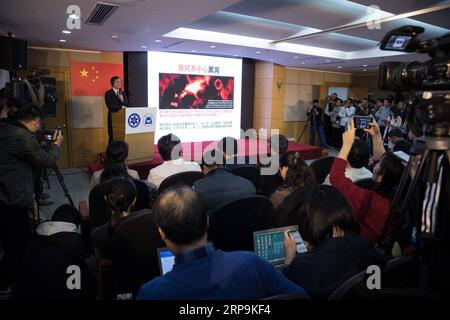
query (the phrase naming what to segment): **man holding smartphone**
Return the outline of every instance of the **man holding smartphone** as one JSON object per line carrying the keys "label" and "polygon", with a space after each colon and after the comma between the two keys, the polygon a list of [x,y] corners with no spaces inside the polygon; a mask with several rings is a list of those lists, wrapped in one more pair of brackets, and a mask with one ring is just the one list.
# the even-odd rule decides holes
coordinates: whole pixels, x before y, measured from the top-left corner
{"label": "man holding smartphone", "polygon": [[0,262],[0,293],[7,293],[18,270],[23,256],[28,239],[31,234],[29,215],[30,210],[33,210],[34,198],[33,167],[54,167],[60,155],[60,147],[63,141],[62,133],[58,130],[54,134],[53,141],[46,152],[42,147],[36,135],[40,128],[44,117],[41,109],[30,104],[19,109],[16,114],[16,120],[9,120],[0,123],[0,240],[4,251],[4,255]]}

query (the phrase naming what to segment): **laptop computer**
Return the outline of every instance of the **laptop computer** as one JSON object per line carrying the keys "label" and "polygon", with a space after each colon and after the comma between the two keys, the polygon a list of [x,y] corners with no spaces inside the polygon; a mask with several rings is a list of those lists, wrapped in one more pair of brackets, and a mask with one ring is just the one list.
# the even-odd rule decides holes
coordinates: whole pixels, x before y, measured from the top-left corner
{"label": "laptop computer", "polygon": [[166,247],[162,248],[158,248],[157,250],[160,272],[161,277],[162,276],[173,269],[173,265],[175,264],[175,257],[171,251]]}
{"label": "laptop computer", "polygon": [[254,232],[253,236],[254,238],[254,249],[256,254],[270,262],[276,269],[282,269],[284,265],[285,257],[284,249],[283,245],[284,241],[284,233],[286,230],[297,231],[299,227],[295,226],[289,226],[287,227],[277,228],[258,231]]}

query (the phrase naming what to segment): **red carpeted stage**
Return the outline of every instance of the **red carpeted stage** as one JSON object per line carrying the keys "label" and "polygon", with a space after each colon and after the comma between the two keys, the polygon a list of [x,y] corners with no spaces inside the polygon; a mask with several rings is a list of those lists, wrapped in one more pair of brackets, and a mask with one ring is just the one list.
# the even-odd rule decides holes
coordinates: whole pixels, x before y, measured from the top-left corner
{"label": "red carpeted stage", "polygon": [[[259,159],[260,154],[267,154],[271,152],[268,143],[261,142],[261,147],[258,143],[258,140],[254,139],[238,139],[238,156],[245,156],[254,159]],[[201,162],[203,152],[217,147],[217,141],[204,141],[200,142],[182,143],[182,157],[186,160]],[[322,154],[322,149],[319,147],[289,141],[288,151],[297,151],[303,159],[308,160],[320,158]],[[139,175],[141,179],[146,179],[150,170],[163,162],[162,158],[158,152],[157,145],[154,145],[154,156],[153,160],[131,164],[128,165],[129,168],[138,171]],[[264,148],[266,149],[264,153]]]}

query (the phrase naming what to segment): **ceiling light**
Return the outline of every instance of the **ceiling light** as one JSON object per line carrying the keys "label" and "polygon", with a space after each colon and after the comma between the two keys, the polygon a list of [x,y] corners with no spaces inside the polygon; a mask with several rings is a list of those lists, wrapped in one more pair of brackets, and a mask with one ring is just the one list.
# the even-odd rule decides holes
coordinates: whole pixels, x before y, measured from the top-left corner
{"label": "ceiling light", "polygon": [[145,45],[141,45],[141,48],[145,48],[144,49],[148,47]]}
{"label": "ceiling light", "polygon": [[68,42],[64,39],[60,39],[59,42],[64,42],[62,43]]}
{"label": "ceiling light", "polygon": [[240,55],[234,54],[233,55],[234,57],[238,57]]}
{"label": "ceiling light", "polygon": [[215,45],[211,45],[208,47],[212,48],[216,48],[216,46]]}
{"label": "ceiling light", "polygon": [[337,66],[338,70],[339,69],[343,68],[341,66]]}
{"label": "ceiling light", "polygon": [[112,34],[111,38],[114,40],[118,40],[119,38],[119,36],[114,34],[113,36]]}
{"label": "ceiling light", "polygon": [[257,54],[258,54],[262,53],[259,51],[254,52]]}
{"label": "ceiling light", "polygon": [[71,34],[71,31],[67,30],[63,30],[62,33],[65,34]]}
{"label": "ceiling light", "polygon": [[192,53],[198,52],[195,50],[191,50]]}
{"label": "ceiling light", "polygon": [[367,67],[369,65],[365,64],[364,63],[363,67]]}
{"label": "ceiling light", "polygon": [[302,60],[301,64],[305,64],[304,60],[303,62]]}
{"label": "ceiling light", "polygon": [[330,62],[332,60],[326,60],[326,62]]}
{"label": "ceiling light", "polygon": [[155,42],[160,43],[162,42],[162,40],[156,39]]}
{"label": "ceiling light", "polygon": [[365,69],[362,71],[366,72],[368,70]]}
{"label": "ceiling light", "polygon": [[299,57],[298,56],[294,56],[294,59],[298,59]]}

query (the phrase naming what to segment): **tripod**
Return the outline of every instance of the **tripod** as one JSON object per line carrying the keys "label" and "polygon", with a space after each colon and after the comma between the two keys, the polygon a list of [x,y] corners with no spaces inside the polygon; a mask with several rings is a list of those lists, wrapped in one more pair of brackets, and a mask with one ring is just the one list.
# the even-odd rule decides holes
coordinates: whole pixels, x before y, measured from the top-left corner
{"label": "tripod", "polygon": [[310,125],[309,121],[308,120],[305,124],[304,128],[302,130],[298,139],[297,138],[297,142],[301,142],[300,141],[307,127],[311,126]]}
{"label": "tripod", "polygon": [[[394,198],[391,204],[390,210],[380,240],[379,247],[389,256],[395,241],[396,241],[400,232],[411,204],[411,201],[416,189],[419,179],[424,178],[430,184],[436,183],[439,184],[439,180],[444,181],[450,172],[450,137],[426,137],[422,139],[417,139],[412,149],[412,155],[404,171]],[[445,190],[446,184],[440,191],[438,199],[437,210],[441,204],[441,211],[437,213],[433,220],[443,220],[441,214],[448,214],[440,201],[444,201],[447,195]],[[422,153],[422,158],[416,172],[411,181],[404,197],[403,196],[412,172],[414,159],[413,155],[418,155]],[[427,231],[434,234],[435,227]],[[424,213],[422,212],[421,221],[425,221],[423,217]],[[435,192],[430,196],[436,197]],[[439,166],[439,159],[441,159],[441,166]],[[435,225],[437,221],[432,221]]]}

